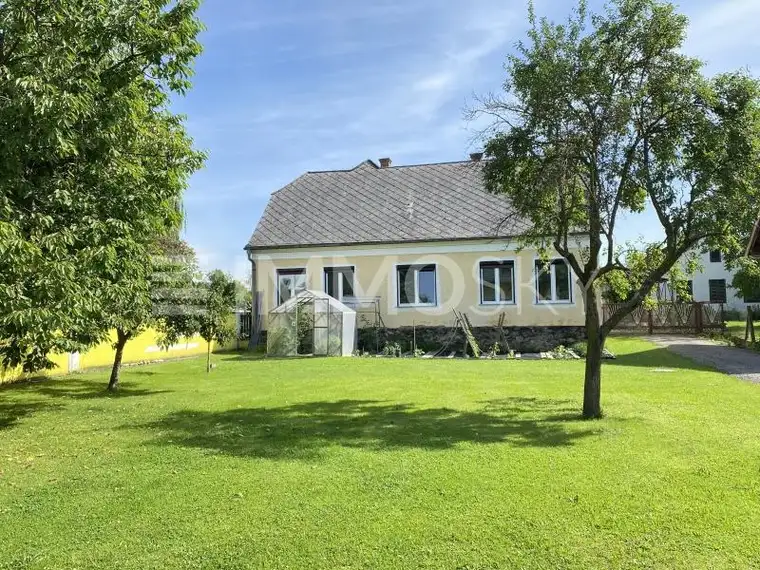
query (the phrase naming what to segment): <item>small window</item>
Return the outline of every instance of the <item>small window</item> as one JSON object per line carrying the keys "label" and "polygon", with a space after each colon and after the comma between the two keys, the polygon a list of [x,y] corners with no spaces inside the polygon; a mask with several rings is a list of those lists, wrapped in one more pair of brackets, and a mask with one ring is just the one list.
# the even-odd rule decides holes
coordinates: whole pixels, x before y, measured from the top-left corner
{"label": "small window", "polygon": [[720,251],[716,250],[714,251],[710,251],[709,256],[710,262],[713,263],[718,263],[722,262],[722,255]]}
{"label": "small window", "polygon": [[341,301],[345,298],[355,296],[354,289],[355,272],[353,267],[328,267],[324,269],[324,291],[332,297]]}
{"label": "small window", "polygon": [[398,290],[397,301],[399,306],[434,306],[437,304],[436,285],[436,265],[401,265],[397,267],[397,284]]}
{"label": "small window", "polygon": [[480,262],[481,304],[501,304],[514,303],[515,299],[514,288],[514,262],[510,261],[497,261],[493,262]]}
{"label": "small window", "polygon": [[277,271],[277,304],[280,305],[306,289],[306,271],[303,267],[296,269],[286,269]]}
{"label": "small window", "polygon": [[548,265],[538,259],[535,263],[537,303],[568,303],[572,302],[572,293],[571,274],[570,269],[566,261],[562,260],[557,260],[551,261]]}
{"label": "small window", "polygon": [[709,280],[709,299],[711,303],[727,303],[726,283],[726,279],[719,279],[717,280]]}
{"label": "small window", "polygon": [[744,298],[744,302],[748,304],[760,304],[760,289],[756,289],[758,290],[753,291],[751,295],[747,296]]}

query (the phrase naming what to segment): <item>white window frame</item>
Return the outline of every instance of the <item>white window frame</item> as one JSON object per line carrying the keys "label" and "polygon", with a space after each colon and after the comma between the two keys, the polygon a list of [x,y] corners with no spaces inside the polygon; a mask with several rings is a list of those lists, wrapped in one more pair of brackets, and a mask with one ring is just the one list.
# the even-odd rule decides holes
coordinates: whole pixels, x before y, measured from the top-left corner
{"label": "white window frame", "polygon": [[[348,269],[352,270],[354,294],[348,298],[353,298],[357,297],[356,293],[357,283],[356,266],[352,265],[335,265],[333,266],[324,266],[322,270],[323,280],[323,292],[327,294],[328,290],[327,270],[334,269]],[[338,279],[339,296],[337,300],[343,301],[345,297],[343,289],[343,279]]]}
{"label": "white window frame", "polygon": [[[440,292],[439,288],[440,282],[438,276],[438,263],[416,262],[409,262],[407,263],[398,263],[393,265],[395,290],[395,307],[400,308],[433,307],[439,307]],[[434,272],[435,282],[435,301],[432,303],[421,303],[419,300],[419,268],[430,266],[435,268]],[[415,302],[403,304],[400,301],[400,284],[398,278],[398,271],[399,267],[406,267],[408,266],[412,268],[414,276],[414,282]]]}
{"label": "white window frame", "polygon": [[[477,264],[477,271],[479,283],[480,297],[480,305],[517,305],[517,292],[516,279],[517,275],[516,266],[516,261],[512,259],[480,259]],[[496,293],[498,298],[494,301],[486,301],[484,298],[483,264],[489,263],[494,263],[511,264],[512,280],[512,300],[501,300],[500,275],[503,266],[495,267]]]}
{"label": "white window frame", "polygon": [[279,280],[280,272],[287,272],[302,271],[305,279],[305,289],[309,289],[308,273],[306,267],[300,266],[301,267],[296,266],[292,267],[276,267],[274,270],[274,307],[279,307],[282,303],[280,300],[280,285]]}
{"label": "white window frame", "polygon": [[[549,273],[551,277],[551,300],[544,300],[540,299],[538,278],[543,272],[535,263],[543,260],[537,256],[533,261],[534,283],[535,293],[533,302],[537,305],[573,305],[575,296],[573,288],[574,278],[574,273],[567,260],[561,257],[556,257],[548,259],[549,267]],[[560,261],[567,266],[568,270],[569,292],[570,297],[569,300],[557,300],[557,287],[556,266],[553,262]]]}

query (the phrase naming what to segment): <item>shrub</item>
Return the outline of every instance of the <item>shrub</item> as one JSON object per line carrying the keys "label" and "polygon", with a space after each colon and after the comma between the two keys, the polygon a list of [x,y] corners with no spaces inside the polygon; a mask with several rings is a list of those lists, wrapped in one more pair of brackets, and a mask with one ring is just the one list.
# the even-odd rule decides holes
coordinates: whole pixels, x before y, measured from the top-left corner
{"label": "shrub", "polygon": [[382,353],[384,356],[397,357],[401,357],[402,350],[400,344],[396,342],[387,342],[383,348]]}
{"label": "shrub", "polygon": [[560,345],[553,350],[549,353],[553,359],[566,360],[571,360],[578,359],[579,355],[575,353],[572,349],[569,349],[562,345]]}
{"label": "shrub", "polygon": [[724,311],[724,319],[728,321],[740,321],[746,319],[739,310],[733,309],[728,309]]}
{"label": "shrub", "polygon": [[587,344],[584,340],[579,342],[577,342],[570,347],[572,351],[581,357],[586,357],[587,353]]}

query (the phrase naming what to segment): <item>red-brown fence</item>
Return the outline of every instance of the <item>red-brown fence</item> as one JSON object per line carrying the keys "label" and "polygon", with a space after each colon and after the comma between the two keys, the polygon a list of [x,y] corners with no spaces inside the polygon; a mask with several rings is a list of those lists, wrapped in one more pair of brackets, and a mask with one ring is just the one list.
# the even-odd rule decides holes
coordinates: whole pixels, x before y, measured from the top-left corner
{"label": "red-brown fence", "polygon": [[[651,334],[659,332],[676,332],[697,334],[709,331],[722,331],[725,326],[725,309],[724,304],[696,302],[692,303],[670,302],[660,302],[651,310],[640,306],[624,318],[614,330],[621,332],[635,332]],[[603,315],[605,320],[621,308],[622,303],[603,304]]]}

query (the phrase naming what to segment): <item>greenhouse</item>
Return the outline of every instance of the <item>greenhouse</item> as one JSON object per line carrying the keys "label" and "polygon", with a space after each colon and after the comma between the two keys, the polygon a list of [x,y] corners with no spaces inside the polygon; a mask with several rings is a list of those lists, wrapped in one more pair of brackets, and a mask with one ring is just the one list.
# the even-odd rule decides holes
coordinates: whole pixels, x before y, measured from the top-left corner
{"label": "greenhouse", "polygon": [[352,356],[356,343],[356,312],[331,296],[321,292],[306,290],[293,297],[269,313],[267,332],[267,355],[282,357],[305,355],[316,356]]}

